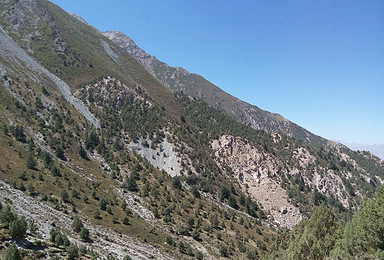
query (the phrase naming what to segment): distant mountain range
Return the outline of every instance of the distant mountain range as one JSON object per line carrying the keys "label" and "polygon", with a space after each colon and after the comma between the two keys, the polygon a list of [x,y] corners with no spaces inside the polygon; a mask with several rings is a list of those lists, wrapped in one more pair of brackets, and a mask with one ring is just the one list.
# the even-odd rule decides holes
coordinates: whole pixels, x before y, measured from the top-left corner
{"label": "distant mountain range", "polygon": [[353,143],[349,143],[341,141],[338,141],[338,142],[343,144],[350,148],[351,149],[357,151],[369,151],[369,152],[383,160],[384,160],[384,144],[365,145]]}

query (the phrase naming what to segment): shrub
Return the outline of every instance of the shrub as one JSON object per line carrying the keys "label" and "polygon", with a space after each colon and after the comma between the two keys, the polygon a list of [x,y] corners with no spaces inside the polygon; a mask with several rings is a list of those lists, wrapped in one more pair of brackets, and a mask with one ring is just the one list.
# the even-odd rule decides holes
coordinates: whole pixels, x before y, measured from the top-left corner
{"label": "shrub", "polygon": [[95,210],[93,216],[95,219],[101,219],[100,211],[99,210]]}

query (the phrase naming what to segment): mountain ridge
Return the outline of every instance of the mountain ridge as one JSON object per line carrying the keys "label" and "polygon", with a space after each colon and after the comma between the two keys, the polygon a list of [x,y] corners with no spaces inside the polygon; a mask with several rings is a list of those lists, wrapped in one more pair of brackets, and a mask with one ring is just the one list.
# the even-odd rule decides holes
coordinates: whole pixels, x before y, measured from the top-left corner
{"label": "mountain ridge", "polygon": [[328,141],[291,122],[280,115],[276,113],[271,113],[241,100],[225,92],[196,73],[190,73],[182,67],[171,67],[141,49],[130,37],[119,31],[107,31],[102,34],[118,44],[137,60],[154,76],[174,92],[182,91],[189,95],[202,99],[214,108],[221,110],[246,125],[269,132],[281,132],[295,138],[317,145],[326,145]]}

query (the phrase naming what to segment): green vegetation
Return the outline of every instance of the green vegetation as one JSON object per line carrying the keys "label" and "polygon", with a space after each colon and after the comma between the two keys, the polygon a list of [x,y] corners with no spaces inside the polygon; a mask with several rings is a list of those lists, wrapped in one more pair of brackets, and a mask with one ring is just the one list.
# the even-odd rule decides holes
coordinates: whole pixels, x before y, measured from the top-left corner
{"label": "green vegetation", "polygon": [[20,253],[19,249],[13,244],[9,246],[9,247],[6,251],[4,258],[4,260],[22,260],[23,258]]}
{"label": "green vegetation", "polygon": [[384,231],[384,212],[383,208],[384,198],[384,186],[380,186],[377,190],[375,197],[365,202],[360,210],[353,216],[352,220],[347,222],[344,227],[324,205],[318,206],[310,218],[302,220],[292,231],[282,230],[279,233],[271,249],[271,253],[267,259],[373,259],[383,259],[384,240],[382,235]]}

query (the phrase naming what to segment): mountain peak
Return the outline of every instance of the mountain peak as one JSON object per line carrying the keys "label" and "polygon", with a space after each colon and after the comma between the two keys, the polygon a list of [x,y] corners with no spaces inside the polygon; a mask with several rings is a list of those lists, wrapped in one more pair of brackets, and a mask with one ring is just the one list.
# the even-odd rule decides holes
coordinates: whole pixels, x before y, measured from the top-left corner
{"label": "mountain peak", "polygon": [[89,25],[82,17],[72,12],[67,13],[70,14],[72,16],[85,24]]}
{"label": "mountain peak", "polygon": [[69,12],[68,14],[75,18],[86,25],[87,25],[99,32],[99,30],[93,26],[91,25],[84,19],[80,16],[72,12]]}
{"label": "mountain peak", "polygon": [[103,35],[117,43],[127,51],[131,56],[138,57],[142,59],[150,58],[152,56],[139,47],[137,45],[131,38],[120,31],[107,31],[102,33]]}

